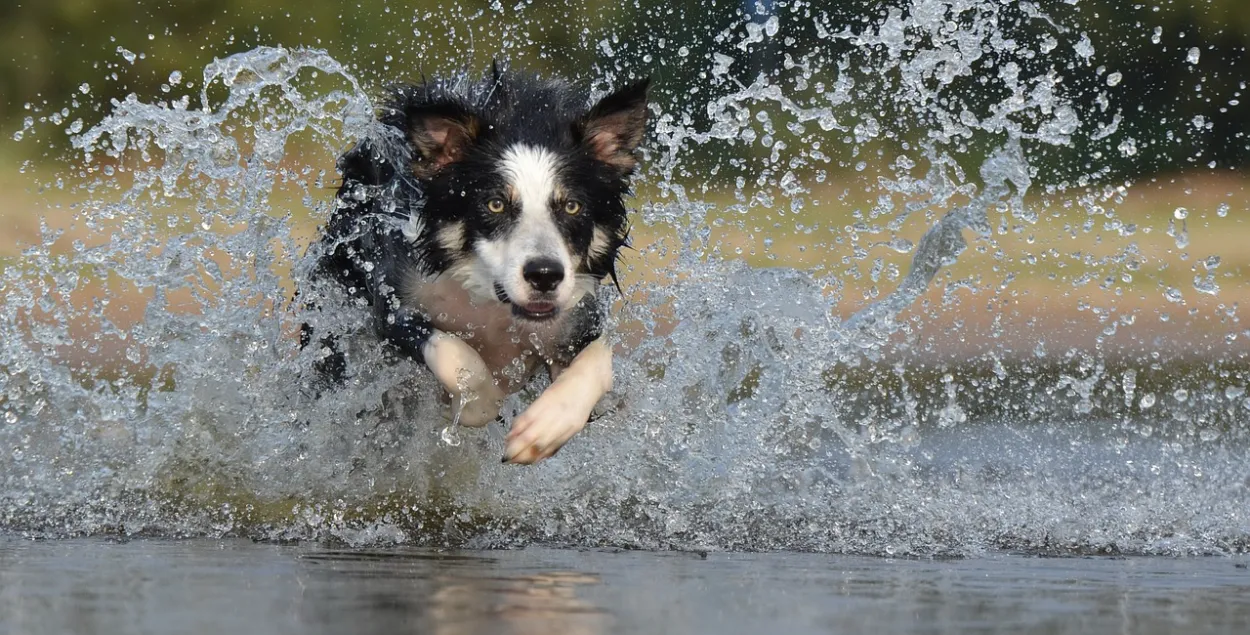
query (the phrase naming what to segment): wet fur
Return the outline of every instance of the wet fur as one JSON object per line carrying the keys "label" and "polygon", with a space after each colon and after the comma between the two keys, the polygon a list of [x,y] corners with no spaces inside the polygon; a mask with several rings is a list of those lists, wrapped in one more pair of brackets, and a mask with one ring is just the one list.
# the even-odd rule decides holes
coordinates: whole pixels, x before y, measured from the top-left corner
{"label": "wet fur", "polygon": [[[566,82],[496,69],[480,82],[461,77],[393,88],[380,108],[377,126],[338,161],[343,180],[337,195],[337,206],[321,235],[314,278],[336,281],[356,303],[370,306],[375,333],[400,354],[425,363],[448,391],[452,402],[448,415],[473,426],[495,419],[502,396],[519,388],[540,368],[548,369],[554,384],[514,421],[505,460],[528,463],[551,455],[583,426],[593,404],[611,385],[610,349],[602,339],[603,312],[597,293],[605,277],[615,281],[615,262],[629,235],[625,204],[646,124],[646,81],[628,86],[588,107],[588,97]],[[322,374],[341,381],[348,366],[333,337],[317,335],[305,324],[301,342],[319,341],[328,353],[320,363]]]}

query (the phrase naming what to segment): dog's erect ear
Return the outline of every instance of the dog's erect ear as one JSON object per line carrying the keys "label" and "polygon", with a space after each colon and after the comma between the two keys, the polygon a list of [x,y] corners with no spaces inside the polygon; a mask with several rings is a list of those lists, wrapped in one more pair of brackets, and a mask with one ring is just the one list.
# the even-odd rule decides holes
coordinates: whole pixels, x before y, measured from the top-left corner
{"label": "dog's erect ear", "polygon": [[619,169],[625,173],[631,172],[638,165],[635,152],[645,136],[647,119],[646,96],[650,82],[649,78],[627,86],[605,97],[595,104],[579,124],[583,141],[596,159]]}
{"label": "dog's erect ear", "polygon": [[455,105],[437,105],[410,110],[407,114],[409,136],[416,152],[414,170],[419,177],[429,176],[446,166],[462,159],[466,151],[476,140],[481,130],[481,122],[476,116],[463,108]]}

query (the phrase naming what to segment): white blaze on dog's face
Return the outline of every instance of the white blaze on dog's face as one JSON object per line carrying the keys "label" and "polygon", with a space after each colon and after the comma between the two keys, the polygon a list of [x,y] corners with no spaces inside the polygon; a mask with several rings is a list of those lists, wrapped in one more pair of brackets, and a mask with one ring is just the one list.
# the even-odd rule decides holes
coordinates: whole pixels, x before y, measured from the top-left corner
{"label": "white blaze on dog's face", "polygon": [[[615,278],[615,263],[620,248],[627,244],[628,222],[624,203],[637,162],[636,152],[646,130],[646,80],[618,90],[585,109],[564,83],[526,83],[502,86],[495,80],[484,95],[474,97],[470,108],[460,98],[429,102],[429,92],[406,95],[408,101],[390,108],[388,116],[401,117],[413,151],[410,167],[420,186],[420,209],[403,229],[415,266],[417,287],[436,279],[458,283],[476,307],[499,301],[509,306],[513,317],[533,322],[552,320],[573,307],[607,277]],[[540,113],[528,104],[547,104]]]}
{"label": "white blaze on dog's face", "polygon": [[576,278],[577,267],[569,246],[556,221],[556,214],[566,213],[560,208],[569,204],[560,181],[560,157],[549,150],[525,144],[515,144],[501,154],[498,168],[505,187],[505,196],[487,202],[497,213],[510,215],[505,230],[490,237],[480,237],[472,246],[498,296],[502,292],[523,317],[540,320],[555,316],[559,311],[569,308],[577,301]]}

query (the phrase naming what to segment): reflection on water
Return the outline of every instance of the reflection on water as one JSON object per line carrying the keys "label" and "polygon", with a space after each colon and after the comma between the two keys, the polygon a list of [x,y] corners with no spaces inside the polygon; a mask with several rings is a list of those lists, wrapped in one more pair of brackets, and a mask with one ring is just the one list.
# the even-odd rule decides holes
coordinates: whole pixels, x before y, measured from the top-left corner
{"label": "reflection on water", "polygon": [[[300,566],[328,592],[325,601],[309,603],[308,621],[323,624],[342,622],[342,615],[361,612],[400,624],[421,623],[420,632],[453,635],[501,630],[513,633],[566,633],[570,635],[601,633],[611,624],[611,614],[579,597],[579,588],[600,583],[598,575],[528,566],[517,567],[500,566],[499,559],[492,556],[451,554],[432,551],[357,552],[351,551],[331,551],[298,554]],[[334,590],[345,585],[364,592],[337,596]]]}
{"label": "reflection on water", "polygon": [[910,633],[1024,632],[1029,633],[1094,632],[1170,633],[1243,632],[1250,624],[1250,562],[1245,558],[1031,558],[1003,555],[963,560],[902,560],[803,554],[710,554],[549,550],[471,552],[406,549],[354,552],[231,541],[38,542],[0,539],[0,632],[27,633],[438,633],[759,633],[895,632]]}
{"label": "reflection on water", "polygon": [[448,635],[483,632],[588,634],[605,632],[613,624],[610,611],[584,599],[583,588],[601,583],[598,575],[562,569],[528,553],[456,554],[425,550],[382,552],[344,552],[211,541],[106,543],[92,541],[14,542],[0,548],[0,632],[45,633],[221,632],[286,633],[393,632],[393,628]]}

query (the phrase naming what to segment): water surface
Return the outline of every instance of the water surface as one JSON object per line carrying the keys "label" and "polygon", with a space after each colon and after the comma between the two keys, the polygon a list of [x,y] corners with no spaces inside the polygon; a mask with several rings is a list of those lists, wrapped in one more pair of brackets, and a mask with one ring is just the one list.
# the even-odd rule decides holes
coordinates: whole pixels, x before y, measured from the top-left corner
{"label": "water surface", "polygon": [[1000,554],[964,559],[903,559],[784,553],[757,554],[574,550],[533,547],[520,550],[471,551],[409,548],[354,550],[255,543],[242,540],[137,540],[121,543],[99,540],[31,541],[13,537],[0,540],[0,632],[25,633],[393,633],[402,631],[426,633],[948,633],[1007,632],[1244,633],[1250,624],[1250,559],[1243,557],[1176,558],[1136,557],[1045,558]]}

